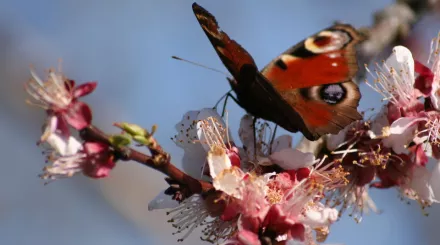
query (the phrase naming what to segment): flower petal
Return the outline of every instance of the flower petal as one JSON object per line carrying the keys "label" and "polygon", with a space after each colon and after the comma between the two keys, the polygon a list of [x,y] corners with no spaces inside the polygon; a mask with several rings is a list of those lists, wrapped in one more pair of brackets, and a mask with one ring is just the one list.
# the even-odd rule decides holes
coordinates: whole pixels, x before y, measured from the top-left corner
{"label": "flower petal", "polygon": [[417,123],[427,119],[412,117],[403,117],[398,119],[392,123],[389,129],[389,136],[383,139],[384,146],[389,147],[393,149],[395,153],[399,154],[407,152],[407,147],[410,142],[414,139],[417,127]]}
{"label": "flower petal", "polygon": [[[433,95],[434,95],[436,91],[434,90],[433,92],[433,87],[434,75],[432,71],[427,67],[421,63],[417,61],[415,61],[415,70],[419,75],[415,81],[414,87],[425,97],[427,97],[432,94]],[[437,82],[436,87],[438,87],[437,84],[438,84]],[[433,104],[436,105],[436,103]]]}
{"label": "flower petal", "polygon": [[240,189],[243,183],[242,181],[244,176],[243,171],[242,173],[240,169],[233,167],[231,168],[221,172],[213,181],[213,185],[216,190],[218,190],[222,191],[226,194],[234,197],[240,199],[242,199],[242,193]]}
{"label": "flower petal", "polygon": [[327,226],[335,222],[338,218],[338,210],[334,208],[328,208],[323,206],[319,206],[321,207],[310,209],[305,211],[303,220],[302,221],[303,224],[311,226],[312,228],[321,227]]}
{"label": "flower petal", "polygon": [[[226,143],[230,140],[230,135],[225,123],[222,118],[215,109],[209,108],[204,108],[198,113],[197,118],[197,138],[207,153],[210,149],[209,142],[216,141],[223,141],[220,143]],[[213,139],[207,139],[205,134],[202,129],[202,123],[208,123],[210,127],[216,130],[218,135],[215,135],[219,138]]]}
{"label": "flower petal", "polygon": [[[434,202],[438,202],[438,195],[437,200],[432,186],[430,182],[432,174],[436,171],[437,177],[440,177],[439,171],[433,170],[435,171],[431,172],[425,167],[415,167],[409,186],[411,190],[415,192],[416,196],[422,201],[426,202],[430,204]],[[407,192],[411,194],[406,196],[410,197],[409,198],[413,199],[412,192]],[[436,188],[440,190],[440,186]],[[434,182],[436,181],[438,180],[434,180]]]}
{"label": "flower petal", "polygon": [[225,170],[226,170],[230,169],[232,165],[228,155],[227,155],[225,150],[222,148],[218,146],[214,146],[212,150],[208,152],[208,155],[207,160],[209,165],[210,175],[213,179],[215,178]]}
{"label": "flower petal", "polygon": [[388,59],[386,61],[386,65],[387,63],[388,67],[392,67],[398,71],[401,70],[408,73],[409,78],[414,84],[414,60],[411,51],[407,48],[403,46],[395,46],[392,53]]}
{"label": "flower petal", "polygon": [[301,168],[308,167],[312,166],[315,161],[315,156],[311,153],[304,153],[296,149],[288,148],[274,153],[269,156],[269,159],[274,163],[286,170],[295,170]]}
{"label": "flower petal", "polygon": [[371,124],[371,128],[372,134],[373,132],[375,136],[384,134],[383,133],[383,130],[384,128],[389,126],[388,113],[388,108],[387,106],[383,106],[378,114],[376,114]]}
{"label": "flower petal", "polygon": [[206,152],[200,143],[196,142],[198,140],[196,124],[197,124],[197,117],[200,111],[187,111],[183,116],[181,121],[177,123],[175,127],[178,133],[174,138],[175,144],[184,150],[184,154],[182,160],[182,166],[185,172],[191,176],[196,178],[200,178],[202,170],[203,165],[205,164],[206,156]]}
{"label": "flower petal", "polygon": [[240,122],[239,135],[241,141],[244,147],[245,145],[248,150],[248,152],[251,147],[252,149],[252,153],[253,155],[253,151],[255,139],[253,127],[253,118],[254,117],[249,114],[245,114],[242,118]]}
{"label": "flower petal", "polygon": [[275,139],[272,145],[272,151],[270,152],[277,152],[287,148],[291,148],[292,146],[292,136],[290,135],[281,135]]}
{"label": "flower petal", "polygon": [[63,117],[65,118],[66,122],[74,128],[78,130],[81,130],[89,126],[92,120],[92,112],[89,106],[86,104],[80,101],[74,101],[70,106],[67,110],[67,111],[62,113]]}
{"label": "flower petal", "polygon": [[84,83],[74,88],[73,93],[73,97],[76,98],[82,97],[87,95],[93,92],[95,89],[97,85],[97,82],[86,82],[88,83]]}

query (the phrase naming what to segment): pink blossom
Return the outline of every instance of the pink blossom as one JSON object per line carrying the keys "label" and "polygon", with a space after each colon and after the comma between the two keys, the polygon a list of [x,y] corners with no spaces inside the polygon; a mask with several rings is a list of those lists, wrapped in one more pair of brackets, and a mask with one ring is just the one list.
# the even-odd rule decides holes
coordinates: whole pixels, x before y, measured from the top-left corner
{"label": "pink blossom", "polygon": [[[32,77],[25,85],[26,90],[35,100],[34,104],[41,107],[47,111],[49,115],[55,116],[59,119],[58,123],[62,125],[67,124],[78,130],[84,129],[85,127],[89,126],[92,120],[92,112],[88,105],[78,100],[81,97],[90,94],[96,88],[97,82],[90,82],[75,86],[75,82],[66,78],[62,73],[51,70],[49,71],[49,75],[46,81],[41,80],[33,70],[31,70]],[[63,128],[66,126],[59,126]]]}
{"label": "pink blossom", "polygon": [[86,142],[82,144],[75,138],[71,136],[66,136],[60,133],[56,128],[54,121],[59,119],[56,117],[52,117],[46,129],[41,141],[41,144],[46,144],[51,147],[46,152],[48,155],[46,160],[52,164],[44,167],[44,173],[40,175],[41,178],[50,180],[55,179],[69,177],[81,172],[85,175],[92,178],[100,178],[107,177],[112,168],[115,166],[114,158],[109,146],[103,143],[91,142]]}

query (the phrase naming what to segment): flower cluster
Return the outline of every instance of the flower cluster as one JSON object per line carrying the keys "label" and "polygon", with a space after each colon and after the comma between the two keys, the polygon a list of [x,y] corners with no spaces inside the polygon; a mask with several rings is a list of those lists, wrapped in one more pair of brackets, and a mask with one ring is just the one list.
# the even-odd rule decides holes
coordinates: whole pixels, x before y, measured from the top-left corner
{"label": "flower cluster", "polygon": [[257,125],[255,131],[252,117],[246,114],[241,120],[239,135],[243,146],[239,147],[231,139],[230,134],[223,119],[212,109],[204,109],[200,111],[189,111],[177,125],[179,134],[174,137],[176,144],[182,147],[191,158],[184,157],[184,166],[191,164],[198,175],[211,180],[215,190],[204,195],[193,196],[179,204],[162,194],[150,203],[149,209],[165,208],[174,208],[169,212],[170,220],[180,233],[186,232],[182,239],[187,237],[192,230],[199,226],[204,226],[204,240],[212,242],[225,242],[225,244],[287,244],[294,241],[306,244],[314,244],[313,232],[323,241],[329,232],[329,226],[338,219],[338,210],[324,205],[320,202],[324,197],[326,192],[331,191],[346,185],[348,173],[341,167],[333,167],[333,162],[327,163],[326,158],[318,159],[311,153],[305,153],[293,148],[291,135],[284,135],[273,139],[273,133],[267,123]]}
{"label": "flower cluster", "polygon": [[385,97],[388,102],[377,116],[371,122],[369,136],[374,140],[378,140],[377,149],[372,148],[370,155],[375,150],[382,159],[386,159],[385,165],[381,168],[377,168],[375,172],[380,181],[371,185],[380,188],[397,187],[403,195],[411,199],[417,199],[423,208],[439,201],[440,193],[440,186],[438,182],[440,175],[440,164],[436,163],[428,167],[429,159],[440,159],[439,149],[440,123],[439,91],[440,73],[439,38],[433,39],[431,54],[427,66],[413,59],[411,52],[406,47],[398,46],[393,49],[393,54],[379,68],[375,73],[374,84],[366,83]]}
{"label": "flower cluster", "polygon": [[51,164],[43,168],[43,172],[40,177],[47,180],[68,177],[80,172],[87,176],[94,178],[99,178],[106,177],[115,165],[114,158],[109,146],[101,142],[81,142],[72,134],[71,129],[82,130],[89,126],[92,120],[92,113],[90,107],[85,103],[79,100],[79,98],[91,93],[96,87],[96,82],[89,82],[76,86],[74,81],[66,78],[62,73],[51,70],[48,73],[48,77],[45,81],[38,77],[35,71],[31,70],[32,77],[25,85],[25,89],[35,101],[29,103],[42,108],[46,111],[47,117],[42,136],[38,143],[47,149],[43,152],[47,155],[47,162]]}
{"label": "flower cluster", "polygon": [[[440,37],[433,41],[431,55],[426,66],[414,60],[410,51],[402,46],[395,47],[390,57],[373,72],[366,68],[374,78],[373,82],[367,81],[367,85],[382,95],[386,103],[379,112],[370,118],[354,122],[336,135],[327,135],[315,143],[303,140],[296,148],[292,147],[292,137],[288,135],[277,136],[268,122],[255,122],[251,115],[244,115],[241,119],[238,134],[240,142],[233,140],[225,119],[211,108],[187,112],[176,126],[178,133],[172,140],[185,151],[182,161],[185,174],[170,162],[170,157],[153,137],[156,127],[149,131],[137,125],[128,123],[115,123],[124,132],[109,137],[91,125],[92,115],[90,107],[78,99],[91,93],[97,87],[94,81],[75,86],[75,81],[66,78],[61,72],[50,70],[47,79],[43,81],[32,71],[32,78],[24,87],[34,100],[33,104],[43,108],[47,115],[39,145],[44,146],[48,164],[40,176],[46,180],[70,177],[77,173],[93,178],[107,177],[114,167],[116,160],[133,160],[166,174],[169,187],[148,204],[149,210],[168,208],[169,221],[176,229],[181,242],[198,227],[203,227],[202,241],[234,245],[261,245],[280,244],[311,245],[325,241],[330,231],[330,227],[345,211],[350,210],[350,215],[360,222],[365,212],[378,210],[368,193],[368,188],[397,188],[403,197],[416,200],[425,208],[440,201],[440,163],[428,160],[440,160]],[[133,141],[148,148],[152,155],[143,154],[128,146]],[[81,140],[75,135],[80,132]]]}

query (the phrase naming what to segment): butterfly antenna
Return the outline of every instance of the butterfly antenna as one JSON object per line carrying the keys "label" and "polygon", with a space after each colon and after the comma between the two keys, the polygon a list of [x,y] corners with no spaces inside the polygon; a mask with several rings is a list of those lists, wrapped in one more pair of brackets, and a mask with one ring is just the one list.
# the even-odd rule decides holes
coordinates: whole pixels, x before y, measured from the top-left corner
{"label": "butterfly antenna", "polygon": [[224,72],[211,67],[206,66],[199,63],[198,63],[185,59],[182,58],[177,56],[172,56],[172,58],[178,60],[186,62],[200,67],[214,71],[222,74],[226,76],[227,77],[231,76],[230,75]]}

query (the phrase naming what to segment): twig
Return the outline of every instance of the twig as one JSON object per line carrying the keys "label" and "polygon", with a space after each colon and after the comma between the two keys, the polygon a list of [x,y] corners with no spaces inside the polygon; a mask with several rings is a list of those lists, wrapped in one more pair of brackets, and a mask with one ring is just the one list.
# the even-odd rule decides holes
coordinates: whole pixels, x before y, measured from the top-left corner
{"label": "twig", "polygon": [[[119,147],[115,150],[117,157],[118,155],[119,160],[129,161],[131,160],[152,168],[161,172],[179,183],[184,186],[189,190],[189,194],[202,193],[206,193],[213,188],[212,184],[208,182],[202,180],[198,180],[188,175],[179,169],[169,161],[168,157],[166,161],[158,162],[151,156],[149,156],[134,149],[129,147]],[[83,140],[89,141],[93,141],[105,143],[111,145],[109,138],[110,137],[96,127],[92,125],[80,131],[80,135]],[[153,150],[154,154],[159,154],[159,152],[166,154],[160,149],[162,149],[158,143],[157,145],[157,149]]]}

